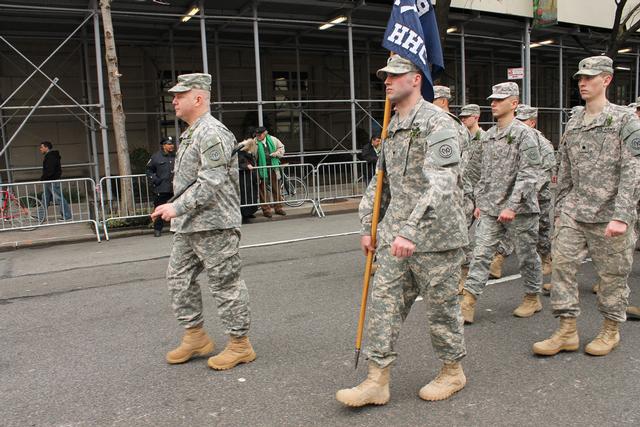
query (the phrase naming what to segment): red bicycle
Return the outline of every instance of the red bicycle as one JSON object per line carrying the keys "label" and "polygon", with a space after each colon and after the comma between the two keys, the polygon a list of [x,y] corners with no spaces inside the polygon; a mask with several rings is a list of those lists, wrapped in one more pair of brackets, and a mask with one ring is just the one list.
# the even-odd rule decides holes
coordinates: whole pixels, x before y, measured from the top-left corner
{"label": "red bicycle", "polygon": [[16,197],[10,190],[4,189],[0,189],[0,229],[7,228],[18,228],[25,231],[34,229],[44,221],[44,216],[39,218],[38,213],[44,211],[41,201],[32,196],[28,196]]}

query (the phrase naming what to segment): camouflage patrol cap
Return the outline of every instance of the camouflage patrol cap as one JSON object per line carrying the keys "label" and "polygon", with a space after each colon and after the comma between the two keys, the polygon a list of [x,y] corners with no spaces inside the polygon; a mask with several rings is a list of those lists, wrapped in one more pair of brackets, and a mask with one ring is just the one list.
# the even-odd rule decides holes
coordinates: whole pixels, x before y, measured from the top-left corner
{"label": "camouflage patrol cap", "polygon": [[535,119],[538,115],[538,109],[525,104],[519,104],[516,110],[516,119],[521,120]]}
{"label": "camouflage patrol cap", "polygon": [[409,72],[415,72],[419,71],[418,67],[410,61],[396,54],[397,55],[390,56],[385,67],[378,70],[376,74],[379,79],[385,79],[387,73],[396,75],[405,74]]}
{"label": "camouflage patrol cap", "polygon": [[506,82],[497,84],[492,87],[492,94],[486,99],[505,99],[512,96],[519,96],[519,88],[517,84],[513,82]]}
{"label": "camouflage patrol cap", "polygon": [[181,93],[189,91],[193,89],[198,89],[208,91],[210,92],[211,88],[211,81],[212,79],[210,74],[200,73],[193,73],[189,74],[178,75],[178,83],[167,91],[174,93]]}
{"label": "camouflage patrol cap", "polygon": [[476,104],[468,104],[464,106],[463,106],[459,115],[461,117],[463,117],[477,115],[481,115],[480,106]]}
{"label": "camouflage patrol cap", "polygon": [[445,98],[449,100],[451,99],[451,92],[450,88],[445,86],[436,85],[434,86],[433,87],[434,95],[434,99],[443,98]]}
{"label": "camouflage patrol cap", "polygon": [[590,76],[594,76],[598,75],[602,73],[614,74],[613,65],[613,60],[607,56],[601,55],[603,56],[594,56],[583,59],[580,61],[578,67],[579,69],[573,76],[574,79],[578,79],[582,75]]}

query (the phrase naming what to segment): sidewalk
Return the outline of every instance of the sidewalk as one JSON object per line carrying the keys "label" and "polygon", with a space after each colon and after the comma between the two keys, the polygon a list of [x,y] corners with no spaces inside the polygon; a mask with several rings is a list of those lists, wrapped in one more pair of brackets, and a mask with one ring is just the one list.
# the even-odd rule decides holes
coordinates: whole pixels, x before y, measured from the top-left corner
{"label": "sidewalk", "polygon": [[[0,232],[0,252],[10,251],[21,248],[73,243],[88,241],[97,241],[92,223],[76,223],[43,227],[30,231],[6,231]],[[284,221],[295,218],[316,217],[309,204],[298,208],[286,208],[287,216],[274,215],[272,219],[264,218],[258,209],[256,213],[256,218],[251,220],[251,223],[259,223],[273,221]],[[325,204],[322,207],[326,215],[356,211],[359,203],[359,199],[348,199],[337,203]],[[110,239],[140,235],[153,234],[153,230],[149,228],[134,228],[123,230],[109,229],[109,235]]]}

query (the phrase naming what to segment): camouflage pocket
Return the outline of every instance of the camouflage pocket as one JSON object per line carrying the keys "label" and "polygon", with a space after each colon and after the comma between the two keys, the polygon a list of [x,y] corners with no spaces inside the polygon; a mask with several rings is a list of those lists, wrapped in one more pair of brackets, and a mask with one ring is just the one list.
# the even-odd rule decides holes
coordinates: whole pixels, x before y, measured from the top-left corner
{"label": "camouflage pocket", "polygon": [[624,235],[613,237],[605,237],[604,241],[605,245],[604,249],[606,254],[611,255],[619,253],[629,249],[633,244],[632,234],[629,229]]}

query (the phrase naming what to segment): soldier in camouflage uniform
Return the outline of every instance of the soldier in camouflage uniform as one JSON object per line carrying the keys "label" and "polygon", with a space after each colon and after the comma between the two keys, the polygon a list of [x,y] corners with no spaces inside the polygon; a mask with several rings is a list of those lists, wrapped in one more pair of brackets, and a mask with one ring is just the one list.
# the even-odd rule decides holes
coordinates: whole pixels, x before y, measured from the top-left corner
{"label": "soldier in camouflage uniform", "polygon": [[473,191],[480,178],[480,169],[482,154],[481,140],[486,133],[479,125],[479,121],[481,112],[478,104],[469,104],[462,107],[459,117],[469,134],[470,138],[467,148],[463,152],[461,165],[463,172],[464,194],[464,208],[470,242],[464,249],[465,253],[465,260],[462,267],[461,278],[459,285],[459,293],[462,294],[473,252],[473,244],[470,231],[475,219],[473,212],[475,208],[475,202]]}
{"label": "soldier in camouflage uniform", "polygon": [[[516,119],[521,121],[532,129],[536,135],[541,157],[541,164],[540,179],[538,185],[538,202],[540,210],[539,232],[537,249],[542,261],[542,267],[543,275],[551,275],[551,211],[552,199],[551,184],[553,177],[557,176],[557,166],[553,146],[536,127],[537,123],[538,109],[521,103],[516,110]],[[496,255],[490,267],[490,277],[501,278],[504,259],[510,255],[514,249],[512,239],[508,236],[499,243]]]}
{"label": "soldier in camouflage uniform", "polygon": [[586,106],[568,121],[559,149],[561,160],[556,201],[551,299],[554,315],[560,319],[560,326],[550,338],[533,345],[534,354],[553,355],[561,351],[576,351],[579,347],[576,319],[580,313],[576,273],[586,255],[590,253],[601,283],[598,295],[598,308],[604,317],[604,324],[598,336],[586,346],[585,351],[592,355],[606,355],[620,343],[619,324],[627,319],[625,313],[629,291],[627,280],[633,260],[634,227],[638,200],[636,189],[640,171],[637,157],[640,153],[640,120],[627,108],[608,103],[605,93],[613,77],[613,61],[604,55],[583,59],[574,77]]}
{"label": "soldier in camouflage uniform", "polygon": [[449,104],[452,97],[451,95],[451,91],[449,87],[438,85],[433,86],[434,97],[433,104],[441,108],[446,112],[450,112]]}
{"label": "soldier in camouflage uniform", "polygon": [[[373,180],[368,187],[359,208],[362,227],[361,245],[365,253],[377,251],[378,268],[373,284],[369,309],[368,336],[365,352],[369,359],[368,378],[355,388],[337,391],[338,401],[350,406],[387,403],[389,399],[389,369],[396,358],[396,346],[401,326],[417,296],[421,295],[428,305],[427,316],[433,349],[443,366],[438,377],[421,389],[418,395],[425,400],[443,400],[463,388],[466,381],[460,362],[466,353],[461,315],[457,295],[457,286],[463,254],[462,248],[467,244],[467,233],[462,204],[462,190],[459,166],[461,138],[451,117],[420,97],[422,76],[414,64],[395,54],[376,75],[384,79],[389,99],[396,105],[396,112],[389,124],[389,138],[384,141],[378,165],[385,172],[383,184]],[[382,218],[379,228],[377,248],[371,245],[371,222],[375,192],[378,185],[383,185]]]}
{"label": "soldier in camouflage uniform", "polygon": [[215,346],[203,328],[202,298],[197,276],[205,269],[209,280],[209,288],[216,302],[221,320],[230,339],[224,351],[209,359],[208,366],[214,369],[229,369],[240,363],[252,362],[256,356],[247,337],[250,325],[250,314],[248,292],[244,281],[240,279],[241,260],[238,252],[239,248],[241,217],[239,203],[239,182],[236,156],[232,154],[235,144],[235,137],[225,126],[209,114],[211,75],[195,73],[178,76],[177,84],[168,91],[174,94],[173,103],[177,116],[190,125],[182,134],[176,158],[173,184],[175,201],[155,208],[152,218],[172,219],[171,230],[175,233],[167,274],[167,278],[174,311],[179,323],[186,329],[181,345],[166,355],[166,360],[172,364],[185,362],[196,356],[202,356],[212,352]]}
{"label": "soldier in camouflage uniform", "polygon": [[518,317],[530,317],[542,309],[539,297],[542,284],[541,263],[536,248],[538,237],[539,208],[537,201],[537,190],[540,172],[540,153],[536,136],[531,129],[515,118],[514,112],[518,104],[519,90],[517,84],[509,82],[493,86],[493,93],[490,97],[493,114],[498,123],[485,134],[482,144],[481,176],[475,191],[476,208],[474,214],[478,220],[473,258],[463,292],[462,311],[465,322],[473,324],[476,302],[486,286],[489,275],[489,267],[498,243],[509,232],[513,238],[525,286],[524,300],[512,313]]}

